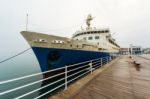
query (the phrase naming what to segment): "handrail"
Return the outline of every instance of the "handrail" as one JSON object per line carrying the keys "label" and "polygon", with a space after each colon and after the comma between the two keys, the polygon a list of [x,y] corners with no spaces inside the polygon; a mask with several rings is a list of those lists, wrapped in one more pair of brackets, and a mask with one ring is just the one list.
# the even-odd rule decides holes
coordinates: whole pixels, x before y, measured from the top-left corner
{"label": "handrail", "polygon": [[[56,80],[41,87],[26,93],[16,97],[15,99],[19,99],[26,96],[38,91],[40,91],[40,90],[52,85],[60,81],[64,80],[64,83],[46,92],[41,95],[38,96],[34,99],[40,99],[38,98],[42,97],[47,94],[63,86],[67,89],[68,83],[69,83],[78,78],[90,72],[91,72],[91,75],[94,70],[109,62],[110,60],[111,62],[110,57],[101,57],[103,58],[99,58],[91,60],[85,61],[83,62],[70,65],[55,69],[39,73],[37,73],[21,77],[0,82],[0,85],[7,83],[24,79],[38,75],[48,73],[54,71],[60,70],[63,69],[63,71],[62,72],[55,75],[50,76],[41,80],[39,80],[32,82],[29,83],[15,88],[10,89],[0,93],[0,95],[2,95],[19,90],[23,88],[25,88],[29,86],[37,84],[37,83],[45,81],[64,74],[64,77]],[[73,66],[78,66],[76,67],[71,69],[70,67],[75,67]],[[71,72],[73,73],[68,75],[68,73],[69,73]],[[82,65],[80,68],[79,65]],[[77,75],[75,78],[74,75]],[[70,68],[69,70],[66,68]],[[76,72],[74,71],[77,70]],[[70,78],[72,79],[67,79]],[[81,73],[83,74],[80,74]]]}
{"label": "handrail", "polygon": [[62,67],[60,68],[54,69],[43,72],[33,74],[25,76],[12,79],[4,81],[2,81],[1,80],[0,85],[3,84],[15,81],[20,80],[31,77],[36,76],[38,75],[47,73],[58,70],[65,68],[66,67]]}
{"label": "handrail", "polygon": [[91,62],[94,64],[99,63],[101,61],[97,61],[95,62]]}
{"label": "handrail", "polygon": [[82,62],[73,64],[66,67],[74,67],[72,66],[83,64],[88,62],[97,60],[103,58],[102,56],[101,58],[99,58],[95,59]]}
{"label": "handrail", "polygon": [[61,87],[65,85],[65,83],[62,84],[58,86],[53,89],[52,89],[49,91],[33,99],[38,99],[47,94]]}
{"label": "handrail", "polygon": [[27,87],[38,83],[52,78],[59,76],[63,74],[64,74],[64,72],[53,76],[51,76],[49,77],[44,79],[33,82],[22,86],[11,89],[7,91],[1,92],[0,95],[5,95],[3,94],[9,93],[13,91],[14,91]]}
{"label": "handrail", "polygon": [[86,64],[86,65],[73,69],[67,71],[69,74],[69,72],[77,70],[83,68],[87,66],[89,66],[89,64]]}
{"label": "handrail", "polygon": [[73,76],[86,70],[88,68],[84,69],[80,71],[75,73],[68,76],[68,78]]}
{"label": "handrail", "polygon": [[67,82],[69,83],[74,80],[84,75],[89,72],[91,71],[88,71],[74,78]]}
{"label": "handrail", "polygon": [[90,60],[86,61],[80,63],[76,63],[68,66],[66,67],[73,67],[79,65],[90,62]]}
{"label": "handrail", "polygon": [[101,63],[97,63],[99,64],[94,64],[93,67],[98,67],[96,66],[101,65]]}
{"label": "handrail", "polygon": [[[2,81],[1,80],[0,85],[2,84],[11,82],[24,79],[27,78],[35,76],[42,74],[48,73],[54,71],[59,70],[64,68],[66,67],[62,67],[60,68],[49,70],[44,72],[36,73],[29,75],[16,78],[4,81]],[[67,66],[68,67],[72,67],[78,65],[83,64],[87,62],[94,61],[102,58],[97,58],[97,59],[90,60],[78,63]],[[105,57],[101,57],[103,58]]]}
{"label": "handrail", "polygon": [[25,94],[18,97],[15,98],[18,99],[19,99],[24,97],[35,92],[45,88],[54,84],[65,79],[66,78],[63,78],[54,82],[44,86],[37,89],[29,92]]}
{"label": "handrail", "polygon": [[[33,99],[38,99],[47,94],[63,86],[64,85],[65,85],[65,83],[60,85],[59,86],[53,89],[52,89],[49,91]],[[76,78],[72,79],[66,83],[69,83],[74,80],[84,75],[90,71],[88,71],[84,73],[79,76],[75,77]]]}

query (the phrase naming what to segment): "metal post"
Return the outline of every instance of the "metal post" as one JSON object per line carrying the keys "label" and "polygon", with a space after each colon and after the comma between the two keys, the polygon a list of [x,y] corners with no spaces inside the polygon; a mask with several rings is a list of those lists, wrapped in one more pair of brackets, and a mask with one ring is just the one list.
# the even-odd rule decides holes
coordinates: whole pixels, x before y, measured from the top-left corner
{"label": "metal post", "polygon": [[68,85],[67,80],[67,66],[65,66],[65,90],[67,90],[67,83]]}
{"label": "metal post", "polygon": [[132,52],[133,54],[132,49],[132,44],[130,44],[131,54],[131,58],[132,56]]}
{"label": "metal post", "polygon": [[101,68],[102,66],[102,57],[101,59]]}
{"label": "metal post", "polygon": [[111,57],[112,56],[109,57],[110,61],[112,60]]}
{"label": "metal post", "polygon": [[90,61],[89,66],[90,64],[90,70],[92,75],[92,61]]}
{"label": "metal post", "polygon": [[26,16],[26,32],[28,29],[28,13]]}
{"label": "metal post", "polygon": [[109,61],[108,57],[106,57],[107,61],[106,60],[107,64]]}

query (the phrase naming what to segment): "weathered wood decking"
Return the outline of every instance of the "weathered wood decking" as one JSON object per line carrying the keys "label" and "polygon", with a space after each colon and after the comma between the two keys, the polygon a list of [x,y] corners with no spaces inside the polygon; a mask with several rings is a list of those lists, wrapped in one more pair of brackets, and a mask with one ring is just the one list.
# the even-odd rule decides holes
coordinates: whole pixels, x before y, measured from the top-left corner
{"label": "weathered wood decking", "polygon": [[150,60],[147,60],[143,58],[137,57],[134,58],[139,61],[141,63],[140,68],[137,67],[133,64],[131,59],[127,56],[122,56],[124,57],[121,57],[119,61],[118,61],[110,68],[105,71],[94,79],[75,96],[72,98],[77,99],[150,99]]}

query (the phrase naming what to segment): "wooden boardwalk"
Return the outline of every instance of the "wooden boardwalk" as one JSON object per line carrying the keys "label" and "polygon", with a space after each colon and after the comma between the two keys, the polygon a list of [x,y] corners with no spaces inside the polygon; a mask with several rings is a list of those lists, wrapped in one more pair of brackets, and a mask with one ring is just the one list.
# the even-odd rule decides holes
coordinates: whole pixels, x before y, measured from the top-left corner
{"label": "wooden boardwalk", "polygon": [[139,61],[141,64],[140,68],[136,68],[136,67],[132,62],[132,60],[128,57],[130,56],[122,56],[113,66],[105,71],[97,77],[94,79],[85,87],[74,97],[72,98],[77,99],[150,99],[150,60],[147,60],[143,58],[137,57],[134,58]]}

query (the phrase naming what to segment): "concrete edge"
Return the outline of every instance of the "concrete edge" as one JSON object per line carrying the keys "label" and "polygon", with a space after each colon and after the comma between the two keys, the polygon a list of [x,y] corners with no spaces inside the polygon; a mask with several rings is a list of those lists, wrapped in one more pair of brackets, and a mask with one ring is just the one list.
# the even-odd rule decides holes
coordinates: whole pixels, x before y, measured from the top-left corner
{"label": "concrete edge", "polygon": [[119,60],[119,57],[115,59],[110,62],[111,63],[106,64],[100,68],[99,68],[96,70],[92,72],[94,73],[90,74],[90,73],[85,76],[86,77],[80,78],[80,79],[76,81],[72,84],[70,86],[69,85],[67,90],[64,90],[60,92],[55,95],[48,98],[49,99],[71,99],[76,95],[88,84],[95,78],[99,75],[104,71],[108,69],[112,65]]}

